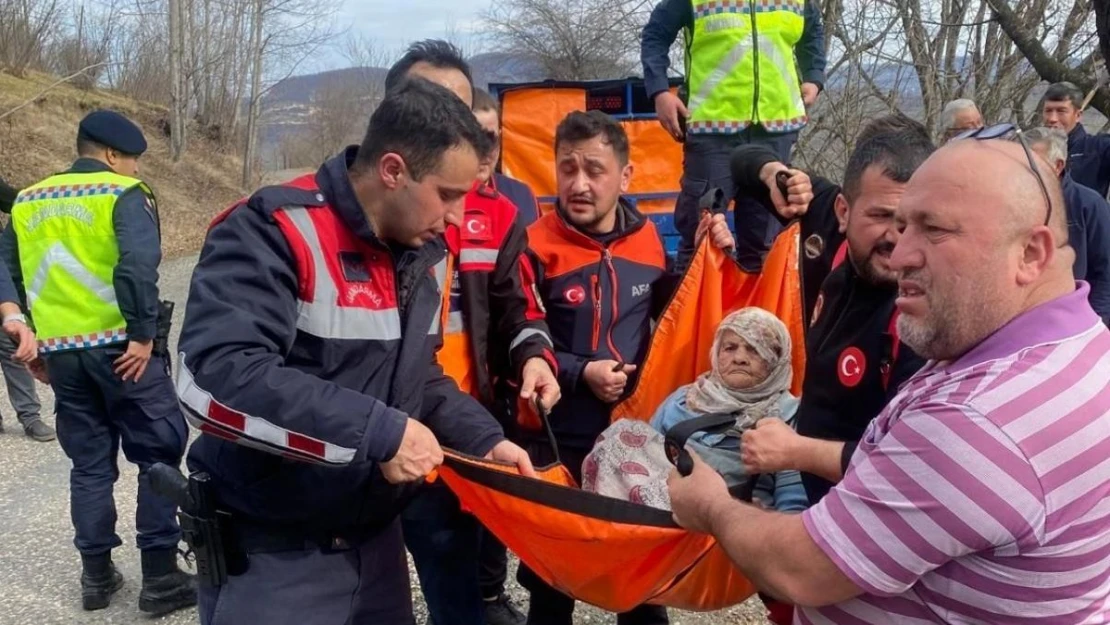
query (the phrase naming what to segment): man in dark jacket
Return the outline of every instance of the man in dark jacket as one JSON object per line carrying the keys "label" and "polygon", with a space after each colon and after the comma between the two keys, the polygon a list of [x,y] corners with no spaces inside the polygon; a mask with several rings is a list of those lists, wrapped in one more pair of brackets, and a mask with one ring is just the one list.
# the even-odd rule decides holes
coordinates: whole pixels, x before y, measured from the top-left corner
{"label": "man in dark jacket", "polygon": [[[935,148],[923,126],[899,115],[876,119],[863,132],[847,165],[842,188],[818,177],[813,184],[815,197],[802,217],[804,291],[823,280],[814,298],[806,340],[806,369],[796,433],[779,420],[766,419],[744,435],[742,453],[747,470],[756,473],[800,469],[811,504],[821,499],[841,476],[867,425],[878,414],[899,386],[922,366],[924,361],[898,340],[895,327],[897,282],[888,262],[899,234],[893,216],[909,177]],[[777,172],[791,171],[769,151],[756,146],[738,148],[733,160],[738,191],[761,199],[775,214],[798,213],[795,207],[786,208],[775,182]],[[825,255],[832,252],[825,271]]]}
{"label": "man in dark jacket", "polygon": [[[37,393],[34,379],[25,364],[18,362],[14,357],[17,347],[14,341],[5,335],[0,335],[0,362],[8,392],[10,402],[25,433],[28,437],[41,442],[53,441],[56,437],[56,432],[41,419],[40,412],[41,406]],[[19,191],[8,184],[0,178],[0,213],[10,214],[13,203]],[[0,433],[5,430],[0,417]]]}
{"label": "man in dark jacket", "polygon": [[[675,224],[681,235],[676,267],[685,268],[693,252],[694,234],[699,222],[698,201],[708,189],[719,188],[732,198],[729,158],[732,148],[745,143],[766,145],[775,151],[779,161],[788,161],[795,140],[807,121],[807,109],[814,104],[825,79],[824,33],[819,5],[812,0],[791,0],[779,3],[756,3],[750,0],[700,3],[687,0],[663,0],[657,4],[642,32],[641,57],[646,93],[654,102],[660,124],[677,140],[684,142],[684,162],[681,192],[675,207]],[[741,197],[734,210],[738,261],[746,268],[756,270],[780,229],[760,206]],[[668,70],[671,48],[681,30],[685,39],[686,82],[679,96],[669,90]]]}
{"label": "man in dark jacket", "polygon": [[246,571],[234,571],[224,586],[201,589],[202,624],[344,622],[390,625],[414,623],[399,515],[410,493],[403,485],[421,480],[443,460],[440,442],[459,451],[517,464],[526,475],[533,472],[525,452],[505,439],[501,427],[475,399],[459,391],[434,360],[441,333],[442,291],[446,283],[445,225],[458,224],[487,142],[469,108],[445,88],[414,77],[390,91],[371,118],[364,142],[327,161],[315,174],[261,190],[223,214],[211,228],[194,273],[180,343],[179,395],[192,421],[203,433],[190,450],[189,467],[208,472],[241,551],[248,553]]}
{"label": "man in dark jacket", "polygon": [[1086,281],[1090,287],[1088,298],[1090,305],[1105,323],[1110,323],[1110,204],[1095,191],[1073,180],[1067,168],[1067,136],[1061,129],[1041,128],[1030,129],[1024,133],[1031,148],[1042,156],[1055,170],[1060,177],[1068,218],[1068,243],[1074,250],[1076,255],[1073,271],[1075,279]]}
{"label": "man in dark jacket", "polygon": [[1087,133],[1081,122],[1083,112],[1082,107],[1084,95],[1080,89],[1070,82],[1060,82],[1052,85],[1047,89],[1042,100],[1042,117],[1045,127],[1061,129],[1068,135],[1068,170],[1073,180],[1098,192],[1101,197],[1106,198],[1110,187],[1110,134],[1091,135]]}
{"label": "man in dark jacket", "polygon": [[[515,205],[487,183],[496,159],[497,135],[484,127],[493,149],[480,160],[479,179],[465,197],[461,226],[448,225],[445,236],[452,269],[445,305],[444,343],[436,359],[463,391],[475,397],[510,430],[509,405],[518,393],[529,399],[534,391],[546,405],[554,405],[559,395],[552,342],[533,291],[532,273],[524,256],[528,242]],[[432,623],[459,625],[514,625],[524,619],[504,591],[507,562],[506,550],[493,540],[483,540],[481,527],[471,515],[462,511],[453,492],[443,482],[427,485],[402,514],[405,543],[413,557]],[[469,67],[458,48],[440,39],[415,42],[389,72],[385,87],[390,90],[407,76],[418,76],[440,83],[469,105],[475,96]]]}
{"label": "man in dark jacket", "polygon": [[517,208],[521,225],[526,228],[540,216],[537,200],[528,185],[499,171],[501,146],[501,112],[499,104],[487,91],[475,88],[473,110],[483,128],[494,139],[494,149],[491,159],[494,169],[492,175],[487,178],[489,186],[510,199]]}
{"label": "man in dark jacket", "polygon": [[[609,426],[611,406],[624,395],[649,345],[651,322],[662,310],[678,282],[678,276],[666,272],[663,244],[652,222],[619,199],[632,178],[628,138],[619,123],[599,111],[570,113],[558,126],[555,139],[556,179],[559,198],[557,208],[529,227],[530,254],[535,258],[538,290],[545,307],[559,365],[559,380],[564,396],[549,414],[561,461],[579,481],[582,462],[600,433]],[[570,625],[575,600],[548,586],[527,567],[521,567],[518,580],[531,592],[528,625]],[[667,623],[666,611],[663,607],[644,605],[617,617],[619,625]],[[555,460],[555,452],[540,430],[533,428],[521,432],[529,450],[541,465]],[[704,219],[698,232],[707,232],[717,246],[728,249],[734,243],[722,214]]]}

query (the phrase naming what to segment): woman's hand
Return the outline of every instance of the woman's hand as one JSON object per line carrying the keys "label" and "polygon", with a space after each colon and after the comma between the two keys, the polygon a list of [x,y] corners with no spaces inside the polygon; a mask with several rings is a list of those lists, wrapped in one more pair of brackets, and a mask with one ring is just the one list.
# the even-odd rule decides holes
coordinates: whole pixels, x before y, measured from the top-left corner
{"label": "woman's hand", "polygon": [[766,418],[756,422],[755,427],[742,434],[741,458],[745,469],[749,474],[770,473],[799,468],[798,453],[802,439],[790,426],[780,419],[774,418]]}

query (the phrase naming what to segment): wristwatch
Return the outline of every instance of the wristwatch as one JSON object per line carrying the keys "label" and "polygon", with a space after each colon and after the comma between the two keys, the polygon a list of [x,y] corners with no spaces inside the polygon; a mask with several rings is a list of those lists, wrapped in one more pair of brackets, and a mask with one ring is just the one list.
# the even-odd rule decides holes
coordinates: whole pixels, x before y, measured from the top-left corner
{"label": "wristwatch", "polygon": [[4,316],[1,323],[5,325],[12,321],[17,321],[22,323],[26,326],[26,318],[24,314],[20,313],[18,314],[13,314]]}

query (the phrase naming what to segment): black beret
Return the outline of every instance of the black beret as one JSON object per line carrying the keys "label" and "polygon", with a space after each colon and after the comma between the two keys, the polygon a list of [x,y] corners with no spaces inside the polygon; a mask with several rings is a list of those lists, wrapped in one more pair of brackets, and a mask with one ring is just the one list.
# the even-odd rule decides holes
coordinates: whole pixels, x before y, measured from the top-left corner
{"label": "black beret", "polygon": [[122,115],[116,112],[108,110],[97,110],[87,115],[80,123],[78,131],[79,138],[87,139],[127,155],[138,156],[145,152],[147,148],[147,143],[139,126]]}

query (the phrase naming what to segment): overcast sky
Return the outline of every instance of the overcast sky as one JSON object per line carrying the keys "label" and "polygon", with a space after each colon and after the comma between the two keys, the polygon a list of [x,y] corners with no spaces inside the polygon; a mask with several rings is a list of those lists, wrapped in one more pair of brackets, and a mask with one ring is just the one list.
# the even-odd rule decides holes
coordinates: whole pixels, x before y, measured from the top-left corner
{"label": "overcast sky", "polygon": [[453,28],[461,38],[479,28],[479,15],[489,6],[490,0],[406,0],[401,2],[380,0],[343,0],[343,7],[338,21],[343,26],[348,26],[381,43],[387,50],[396,51],[414,40],[430,37],[443,37],[448,28]]}

